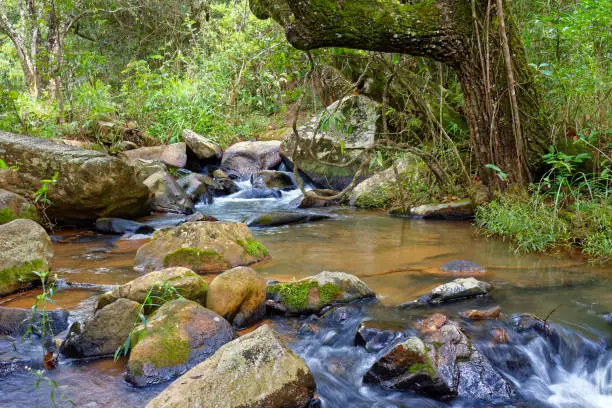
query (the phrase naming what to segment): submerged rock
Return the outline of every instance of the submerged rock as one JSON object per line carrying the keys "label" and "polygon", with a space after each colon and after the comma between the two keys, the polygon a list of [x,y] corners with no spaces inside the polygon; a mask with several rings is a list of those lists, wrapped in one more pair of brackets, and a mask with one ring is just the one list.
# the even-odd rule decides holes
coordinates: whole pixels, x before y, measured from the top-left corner
{"label": "submerged rock", "polygon": [[[42,314],[39,310],[33,317],[31,309],[16,308],[0,306],[0,335],[23,336],[31,325],[33,334],[40,334]],[[54,309],[46,311],[46,318],[54,334],[65,330],[68,326],[68,322],[69,312],[62,309]]]}
{"label": "submerged rock", "polygon": [[235,328],[243,328],[263,318],[265,315],[266,308],[265,304],[266,298],[266,282],[260,274],[251,268],[245,267],[237,267],[224,272],[216,277],[211,283],[209,287],[206,302],[206,307],[222,316],[232,322]]}
{"label": "submerged rock", "polygon": [[129,299],[138,303],[143,303],[148,293],[156,298],[162,297],[167,298],[180,296],[186,299],[195,301],[201,304],[205,303],[207,288],[206,281],[201,277],[189,269],[181,267],[174,267],[151,272],[146,274],[99,296],[96,309],[99,310],[121,298]]}
{"label": "submerged rock", "polygon": [[155,211],[192,214],[194,205],[192,201],[182,188],[178,185],[174,178],[169,173],[155,173],[149,177],[143,182],[150,190],[153,195],[152,209]]}
{"label": "submerged rock", "polygon": [[485,273],[486,271],[484,267],[480,265],[470,261],[460,260],[454,260],[443,264],[439,269],[444,272],[457,273],[469,274],[480,273]]}
{"label": "submerged rock", "polygon": [[431,304],[437,304],[450,301],[477,296],[481,296],[486,295],[491,287],[491,284],[485,282],[479,281],[472,277],[468,278],[459,278],[452,281],[436,287],[428,294],[421,297],[415,301],[404,303],[398,306],[401,307],[413,307]]}
{"label": "submerged rock", "polygon": [[45,230],[37,223],[28,219],[18,219],[8,223],[0,225],[0,296],[8,295],[22,289],[29,288],[40,283],[40,279],[35,272],[44,272],[49,270],[49,264],[53,256],[52,242]]}
{"label": "submerged rock", "polygon": [[54,143],[46,139],[17,135],[0,131],[0,148],[3,160],[10,166],[19,164],[19,171],[7,170],[0,170],[0,187],[27,197],[33,196],[41,186],[41,180],[49,179],[58,174],[56,183],[50,186],[47,197],[52,204],[45,212],[51,219],[66,222],[92,223],[99,217],[120,217],[131,218],[148,214],[150,210],[150,192],[138,179],[133,168],[119,159],[99,152]]}
{"label": "submerged rock", "polygon": [[331,218],[330,216],[322,214],[281,212],[270,212],[251,218],[246,222],[249,227],[270,227],[291,224],[311,222]]}
{"label": "submerged rock", "polygon": [[130,353],[127,369],[126,380],[139,387],[166,381],[179,376],[192,367],[205,360],[215,353],[217,349],[235,338],[235,333],[227,321],[215,313],[192,301],[185,299],[177,299],[166,303],[151,315],[147,322],[146,328],[142,325],[136,328],[132,335],[133,347]]}
{"label": "submerged rock", "polygon": [[134,269],[147,272],[166,267],[181,266],[186,267],[200,273],[220,272],[238,266],[248,265],[266,259],[269,255],[267,250],[260,242],[253,238],[251,233],[247,226],[241,223],[225,222],[188,222],[174,228],[167,228],[154,232],[150,242],[137,249]]}
{"label": "submerged rock", "polygon": [[0,189],[0,224],[3,224],[19,218],[28,218],[39,223],[40,219],[37,209],[27,200],[23,197],[19,195],[3,189]]}
{"label": "submerged rock", "polygon": [[212,160],[216,161],[221,159],[223,153],[220,147],[215,143],[189,129],[182,130],[182,136],[187,146],[195,155],[199,160],[208,161]]}
{"label": "submerged rock", "polygon": [[60,347],[60,352],[68,357],[77,358],[113,355],[118,348],[123,344],[132,330],[138,316],[140,304],[128,299],[120,298],[96,312],[92,318],[82,323],[76,322],[70,327],[68,335]]}
{"label": "submerged rock", "polygon": [[473,218],[473,205],[470,199],[461,200],[449,203],[437,204],[429,204],[411,208],[410,213],[411,216],[426,219],[449,220],[467,220]]}
{"label": "submerged rock", "polygon": [[198,365],[173,382],[170,386],[148,404],[147,408],[213,407],[226,408],[267,407],[307,408],[316,388],[314,378],[305,363],[285,345],[278,335],[269,326],[265,325],[256,330],[222,346],[213,356]]}
{"label": "submerged rock", "polygon": [[466,319],[474,320],[478,320],[495,319],[500,318],[501,310],[500,306],[496,306],[486,309],[477,309],[467,310],[459,314]]}
{"label": "submerged rock", "polygon": [[234,174],[240,177],[247,176],[262,170],[267,170],[275,168],[281,163],[281,159],[279,151],[280,145],[279,141],[252,142],[248,141],[234,144],[225,151],[221,162],[221,168],[228,173]]}
{"label": "submerged rock", "polygon": [[130,163],[131,163],[137,160],[151,160],[161,162],[168,166],[179,168],[184,168],[187,164],[186,143],[174,143],[174,144],[146,147],[125,151],[119,154],[120,157]]}
{"label": "submerged rock", "polygon": [[151,226],[134,221],[117,218],[100,218],[96,220],[95,229],[99,232],[107,234],[124,234],[128,233],[141,234],[148,234],[152,233],[156,230]]}
{"label": "submerged rock", "polygon": [[318,312],[324,307],[333,304],[347,303],[359,299],[375,297],[374,293],[365,283],[355,276],[342,272],[331,272],[325,271],[318,274],[298,281],[271,285],[267,289],[269,299],[281,305],[283,309],[292,314],[314,313]]}

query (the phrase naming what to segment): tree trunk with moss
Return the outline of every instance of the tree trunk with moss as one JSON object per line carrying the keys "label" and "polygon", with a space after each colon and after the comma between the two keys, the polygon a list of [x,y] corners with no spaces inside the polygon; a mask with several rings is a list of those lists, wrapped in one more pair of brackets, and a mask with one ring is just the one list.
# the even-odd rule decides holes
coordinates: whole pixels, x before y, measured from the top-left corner
{"label": "tree trunk with moss", "polygon": [[540,170],[543,154],[549,143],[549,132],[540,108],[538,90],[527,61],[520,37],[507,3],[503,11],[510,50],[522,130],[522,140],[517,140],[513,128],[512,113],[495,5],[483,0],[421,0],[404,1],[390,0],[250,0],[251,9],[258,18],[272,18],[284,26],[287,39],[296,48],[306,50],[327,47],[339,47],[384,52],[393,52],[428,57],[447,64],[456,70],[464,93],[464,112],[469,125],[479,173],[486,185],[501,188],[501,180],[486,164],[493,164],[506,173],[508,182],[519,183],[533,179]]}

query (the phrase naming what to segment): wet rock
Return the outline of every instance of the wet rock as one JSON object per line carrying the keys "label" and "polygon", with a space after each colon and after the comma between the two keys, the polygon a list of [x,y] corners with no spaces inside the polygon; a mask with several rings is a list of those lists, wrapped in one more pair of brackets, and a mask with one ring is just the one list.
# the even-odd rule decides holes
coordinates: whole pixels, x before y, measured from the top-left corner
{"label": "wet rock", "polygon": [[329,272],[325,271],[318,274],[298,281],[268,286],[267,290],[269,298],[282,305],[288,313],[295,314],[314,313],[318,312],[324,307],[333,304],[347,303],[359,299],[374,297],[374,293],[365,283],[355,276],[342,272]]}
{"label": "wet rock", "polygon": [[166,303],[150,316],[145,329],[142,325],[135,329],[132,337],[135,344],[130,353],[127,369],[126,380],[139,387],[163,382],[179,376],[189,369],[210,357],[222,346],[234,339],[236,335],[228,322],[217,314],[192,301],[185,299],[177,299]]}
{"label": "wet rock", "polygon": [[82,324],[78,322],[73,323],[66,338],[60,348],[60,352],[68,357],[77,358],[113,355],[118,348],[123,344],[130,333],[138,316],[140,305],[136,302],[124,298],[120,298],[96,312],[93,317]]}
{"label": "wet rock", "polygon": [[459,278],[452,281],[436,287],[428,294],[421,297],[415,301],[404,303],[398,306],[401,308],[416,307],[426,305],[438,304],[443,302],[452,301],[465,298],[487,295],[488,291],[492,286],[488,283],[479,281],[471,277],[469,278]]}
{"label": "wet rock", "polygon": [[330,216],[322,214],[294,213],[288,212],[270,212],[251,218],[246,222],[249,227],[268,227],[292,224],[312,222],[331,218]]}
{"label": "wet rock", "polygon": [[[390,168],[375,174],[358,184],[352,191],[349,197],[349,204],[361,208],[385,208],[389,206],[391,201],[396,194],[397,188],[397,182],[394,169]],[[414,172],[413,168],[409,166],[407,161],[402,160],[397,164],[397,168],[401,181],[411,176],[410,172]]]}
{"label": "wet rock", "polygon": [[128,233],[141,234],[148,234],[152,233],[156,230],[148,225],[133,221],[119,218],[100,218],[96,220],[95,229],[99,232],[106,234],[116,234],[120,235]]}
{"label": "wet rock", "polygon": [[467,310],[459,314],[467,319],[473,320],[477,320],[496,319],[500,317],[501,311],[500,306],[496,306],[486,309],[477,309]]}
{"label": "wet rock", "polygon": [[605,313],[607,314],[603,314],[602,316],[607,323],[612,324],[612,313]]}
{"label": "wet rock", "polygon": [[19,195],[3,189],[0,189],[0,224],[3,224],[19,218],[26,218],[34,221],[39,222],[40,218],[36,208],[27,200],[23,197]]}
{"label": "wet rock", "polygon": [[[375,142],[379,114],[377,103],[364,96],[359,95],[346,97],[333,103],[321,114],[316,116],[307,124],[299,128],[299,142],[292,132],[282,143],[280,151],[284,162],[291,171],[293,167],[293,153],[296,142],[298,142],[296,158],[299,169],[319,187],[341,191],[349,185],[361,164],[361,160],[357,159],[344,167],[329,166],[312,157],[328,162],[340,164],[346,164],[363,153],[364,149],[371,147]],[[346,120],[343,126],[330,126],[326,130],[321,129],[320,123],[339,111]],[[316,142],[311,147],[311,142],[316,130]],[[346,127],[351,127],[351,132],[346,132]]]}
{"label": "wet rock", "polygon": [[[0,335],[23,336],[31,325],[33,334],[40,335],[42,313],[38,310],[35,316],[32,316],[32,310],[19,308],[6,307],[0,306]],[[62,309],[54,309],[46,311],[46,317],[54,334],[65,330],[68,326],[68,322],[69,312]]]}
{"label": "wet rock", "polygon": [[194,205],[192,201],[182,188],[178,185],[173,177],[167,173],[155,173],[148,178],[143,182],[149,189],[153,195],[152,209],[155,211],[192,214]]}
{"label": "wet rock", "polygon": [[267,170],[275,168],[281,163],[281,159],[279,151],[280,145],[280,141],[267,141],[263,142],[243,142],[237,143],[231,146],[224,152],[220,167],[226,172],[235,174],[240,177],[247,176],[262,170]]}
{"label": "wet rock", "polygon": [[209,193],[209,185],[212,180],[208,180],[207,176],[196,173],[191,173],[177,180],[177,184],[183,189],[190,199],[194,202],[202,201],[208,203],[212,202],[212,191]]}
{"label": "wet rock", "polygon": [[506,344],[507,342],[507,333],[505,329],[501,328],[493,328],[491,331],[492,340],[494,343],[501,344]]}
{"label": "wet rock", "polygon": [[429,204],[411,208],[410,212],[411,216],[425,219],[448,220],[467,220],[473,218],[473,205],[470,199],[463,199],[465,200],[455,201],[450,203],[436,204]]}
{"label": "wet rock", "polygon": [[422,334],[432,333],[437,331],[443,326],[447,323],[448,319],[446,315],[439,313],[435,313],[435,314],[428,316],[425,318],[420,320],[415,324],[415,328]]}
{"label": "wet rock", "polygon": [[125,151],[119,154],[119,157],[131,164],[132,163],[137,160],[149,160],[161,162],[168,166],[178,168],[184,168],[187,164],[187,160],[186,143],[174,143],[174,144],[158,146],[144,147],[136,149]]}
{"label": "wet rock", "polygon": [[232,194],[237,193],[240,189],[237,184],[228,177],[225,173],[220,170],[216,170],[213,174],[212,178],[206,175],[204,180],[207,185],[208,189],[212,194],[214,196],[223,196]]}
{"label": "wet rock", "polygon": [[191,270],[183,267],[174,267],[148,273],[99,296],[96,309],[99,310],[121,298],[129,299],[141,304],[143,303],[148,293],[157,298],[164,297],[164,298],[181,296],[186,299],[195,301],[203,305],[206,299],[207,285],[204,279]]}
{"label": "wet rock", "polygon": [[223,154],[221,148],[217,144],[202,136],[188,129],[182,131],[182,136],[187,146],[195,155],[199,159],[205,161],[215,160],[216,161],[221,160],[222,154]]}
{"label": "wet rock", "polygon": [[225,222],[188,222],[174,228],[166,228],[155,232],[149,242],[138,249],[135,259],[135,269],[139,271],[151,271],[165,267],[180,266],[186,267],[200,273],[220,272],[234,267],[248,265],[266,259],[269,255],[267,249],[253,237],[247,226],[241,223]]}
{"label": "wet rock", "polygon": [[251,175],[251,183],[254,188],[290,190],[297,188],[297,183],[296,183],[292,173],[287,172],[264,170]]}
{"label": "wet rock", "polygon": [[531,331],[532,330],[542,335],[547,336],[551,336],[553,332],[550,326],[547,322],[534,315],[524,313],[526,314],[519,314],[512,317],[511,319],[514,324],[516,330],[519,332]]}
{"label": "wet rock", "polygon": [[237,339],[223,346],[211,357],[192,369],[176,380],[171,385],[148,404],[147,408],[215,407],[234,408],[255,407],[279,407],[306,408],[314,395],[315,385],[314,378],[305,363],[287,347],[276,333],[269,326],[265,325],[256,330]]}
{"label": "wet rock", "polygon": [[332,197],[338,194],[339,192],[334,190],[326,189],[316,189],[307,191],[305,195],[301,200],[297,208],[317,208],[326,207],[338,204],[340,200],[338,199],[332,200],[328,200],[318,197]]}
{"label": "wet rock", "polygon": [[7,170],[0,170],[0,187],[26,197],[32,197],[41,186],[41,180],[51,178],[57,173],[57,182],[50,187],[47,196],[52,204],[45,212],[53,220],[61,222],[92,223],[99,217],[115,217],[132,218],[148,214],[150,210],[150,192],[137,178],[134,169],[119,159],[100,152],[82,149],[54,143],[45,139],[0,132],[0,148],[3,160],[10,166],[19,164],[19,171]]}
{"label": "wet rock", "polygon": [[361,323],[357,330],[354,345],[364,347],[368,352],[375,353],[386,347],[390,344],[404,337],[403,329],[395,327],[389,328],[388,325],[382,325],[378,322],[366,321]]}
{"label": "wet rock", "polygon": [[272,198],[276,199],[281,197],[282,195],[281,191],[273,189],[269,189],[253,188],[254,189],[243,190],[239,192],[233,198],[246,199],[263,199]]}
{"label": "wet rock", "polygon": [[481,273],[485,273],[486,271],[484,267],[475,263],[470,261],[460,260],[455,260],[448,262],[441,266],[440,270],[444,272],[455,273],[470,274]]}
{"label": "wet rock", "polygon": [[49,264],[53,256],[52,242],[45,230],[37,223],[28,219],[19,219],[0,225],[0,296],[8,295],[22,289],[29,288],[40,283],[40,278],[34,273],[49,271]]}
{"label": "wet rock", "polygon": [[265,316],[266,307],[265,303],[266,297],[266,282],[259,273],[252,269],[247,267],[237,267],[224,272],[213,279],[209,287],[206,302],[206,307],[230,321],[235,328],[243,328],[260,320]]}

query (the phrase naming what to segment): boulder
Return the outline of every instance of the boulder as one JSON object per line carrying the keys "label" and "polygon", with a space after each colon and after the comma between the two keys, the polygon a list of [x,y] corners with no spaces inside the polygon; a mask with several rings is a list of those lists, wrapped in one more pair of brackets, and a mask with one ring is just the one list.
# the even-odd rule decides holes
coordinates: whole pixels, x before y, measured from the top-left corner
{"label": "boulder", "polygon": [[207,285],[204,279],[189,269],[181,267],[174,267],[160,270],[148,273],[99,296],[96,308],[96,310],[100,310],[109,304],[121,298],[129,299],[138,303],[143,303],[148,292],[151,291],[151,295],[157,297],[175,297],[180,296],[186,299],[195,301],[201,304],[205,304],[206,299]]}
{"label": "boulder", "polygon": [[[298,143],[296,158],[299,169],[319,187],[337,190],[342,190],[348,186],[361,165],[361,160],[357,159],[351,164],[344,167],[331,166],[320,162],[324,161],[339,164],[346,164],[363,153],[364,149],[369,148],[375,143],[379,115],[377,103],[362,95],[357,96],[351,95],[333,103],[320,114],[316,116],[306,125],[299,129],[300,138]],[[291,171],[293,169],[292,156],[297,139],[293,133],[282,142],[280,150],[284,162]],[[311,142],[316,132],[316,140],[311,150]]]}
{"label": "boulder", "polygon": [[260,188],[289,190],[297,188],[297,184],[292,173],[279,171],[263,170],[251,175],[251,183],[254,188]]}
{"label": "boulder", "polygon": [[359,299],[375,297],[374,293],[365,283],[355,276],[344,272],[331,272],[325,271],[298,281],[270,285],[267,289],[269,299],[277,303],[290,314],[318,313],[323,307],[333,304],[347,303]]}
{"label": "boulder", "polygon": [[316,388],[314,378],[305,363],[285,345],[278,335],[269,326],[265,325],[256,330],[222,346],[213,356],[193,368],[175,381],[148,404],[147,408],[215,407],[221,408],[276,407],[307,408]]}
{"label": "boulder", "polygon": [[[22,336],[28,331],[28,327],[32,325],[32,332],[38,334],[41,332],[41,326],[42,312],[38,311],[33,317],[31,309],[7,307],[0,306],[0,335]],[[46,318],[53,333],[58,333],[64,330],[68,327],[68,322],[69,312],[61,309],[46,310]]]}
{"label": "boulder", "polygon": [[280,190],[273,189],[254,188],[250,189],[244,190],[238,192],[233,198],[240,199],[267,199],[271,198],[276,199],[281,198],[282,194]]}
{"label": "boulder", "polygon": [[213,174],[213,177],[207,176],[204,177],[204,181],[207,186],[209,191],[215,196],[223,196],[232,194],[237,193],[240,189],[237,184],[228,177],[225,173],[220,170],[216,170]]}
{"label": "boulder", "polygon": [[442,265],[440,268],[441,271],[451,273],[470,274],[481,273],[485,273],[486,271],[484,267],[480,265],[470,261],[460,260],[453,260]]}
{"label": "boulder", "polygon": [[57,181],[48,188],[47,197],[51,204],[45,213],[53,219],[63,222],[93,223],[99,217],[117,217],[132,218],[150,214],[150,192],[138,179],[133,168],[117,158],[109,156],[103,153],[54,143],[45,139],[0,132],[0,148],[3,160],[9,165],[19,165],[19,171],[7,170],[0,170],[0,187],[30,198],[41,188],[41,180],[50,179],[57,173]]}
{"label": "boulder", "polygon": [[181,187],[180,187],[169,173],[155,173],[145,180],[144,183],[149,189],[153,196],[152,208],[154,211],[180,213],[191,214],[193,211],[193,202]]}
{"label": "boulder", "polygon": [[119,218],[98,218],[95,223],[95,227],[96,231],[106,234],[113,234],[122,235],[127,233],[142,234],[148,234],[153,233],[155,229],[148,225],[133,221]]}
{"label": "boulder", "polygon": [[301,199],[299,203],[298,208],[315,208],[326,207],[338,204],[340,200],[336,199],[332,200],[319,198],[320,197],[332,197],[338,195],[339,193],[338,191],[327,189],[315,189],[313,190],[306,191],[306,193]]}
{"label": "boulder", "polygon": [[443,220],[467,220],[473,218],[473,205],[471,199],[466,199],[462,200],[456,201],[450,203],[421,205],[410,209],[410,216],[417,218]]}
{"label": "boulder", "polygon": [[37,223],[28,219],[19,219],[0,225],[0,296],[8,295],[22,289],[29,288],[40,283],[40,278],[34,273],[49,271],[49,263],[53,256],[52,242],[45,230]]}
{"label": "boulder", "polygon": [[144,147],[136,149],[125,151],[119,154],[119,157],[131,164],[132,163],[138,160],[158,161],[163,163],[168,166],[178,168],[184,168],[187,164],[187,160],[186,143],[175,143],[168,145]]}
{"label": "boulder", "polygon": [[373,365],[364,376],[364,383],[376,384],[390,390],[410,390],[437,399],[443,400],[457,396],[472,400],[487,401],[506,401],[514,398],[515,392],[511,384],[498,373],[489,360],[476,349],[455,322],[446,321],[437,329],[422,333],[423,338],[413,337],[396,346]]}
{"label": "boulder", "polygon": [[[385,208],[390,206],[392,200],[396,195],[398,188],[398,184],[396,178],[394,168],[389,168],[371,176],[357,185],[352,191],[349,197],[349,205],[363,208]],[[397,164],[397,169],[400,176],[400,180],[409,177],[409,173],[412,169],[406,161],[402,161]]]}
{"label": "boulder", "polygon": [[185,299],[175,299],[164,304],[149,317],[146,327],[141,325],[135,329],[132,335],[132,347],[127,367],[126,380],[134,385],[141,387],[166,381],[179,376],[189,369],[210,357],[222,346],[236,337],[232,328],[227,321],[215,313],[192,301]]}
{"label": "boulder", "polygon": [[199,159],[203,161],[208,161],[212,160],[216,161],[221,160],[222,154],[223,154],[221,149],[218,145],[206,138],[188,129],[182,131],[182,136],[187,146],[195,155]]}
{"label": "boulder", "polygon": [[258,321],[264,317],[266,309],[266,282],[259,273],[252,269],[247,267],[238,267],[226,271],[214,278],[209,287],[206,302],[206,307],[222,316],[233,323],[234,327],[239,328],[243,328]]}
{"label": "boulder", "polygon": [[174,228],[167,228],[154,232],[151,241],[138,249],[135,259],[135,269],[141,271],[151,271],[165,267],[180,266],[188,267],[194,271],[201,273],[221,272],[234,267],[248,265],[268,258],[268,250],[254,238],[246,225],[241,223],[225,222],[188,222]]}
{"label": "boulder", "polygon": [[212,182],[211,178],[198,173],[191,173],[177,180],[177,184],[181,187],[190,199],[194,202],[204,201],[208,203],[212,202],[212,190],[210,193],[208,185]]}
{"label": "boulder", "polygon": [[140,182],[142,182],[152,175],[159,172],[166,173],[168,172],[168,167],[163,163],[159,161],[149,160],[144,160],[139,159],[132,161],[130,161],[130,165],[134,168],[137,177]]}
{"label": "boulder", "polygon": [[247,225],[250,227],[269,227],[292,224],[311,222],[331,218],[330,216],[322,214],[282,212],[269,212],[252,218],[246,221]]}
{"label": "boulder", "polygon": [[68,335],[60,347],[60,352],[68,357],[78,358],[113,355],[118,348],[123,345],[132,330],[137,319],[140,308],[140,304],[129,299],[121,298],[97,311],[92,318],[83,323],[76,322],[71,325]]}
{"label": "boulder", "polygon": [[412,302],[409,302],[399,305],[400,308],[421,306],[425,305],[438,304],[449,301],[478,296],[482,296],[487,295],[488,291],[491,287],[491,284],[485,282],[479,281],[472,277],[468,278],[459,278],[436,287],[429,293]]}
{"label": "boulder", "polygon": [[280,145],[279,141],[254,142],[248,141],[234,144],[225,151],[221,163],[221,168],[228,173],[241,177],[247,176],[262,170],[267,170],[275,168],[281,163],[281,159],[279,151]]}
{"label": "boulder", "polygon": [[23,197],[19,195],[3,189],[0,189],[0,224],[3,224],[19,218],[26,218],[34,221],[39,222],[40,218],[36,208],[27,200]]}

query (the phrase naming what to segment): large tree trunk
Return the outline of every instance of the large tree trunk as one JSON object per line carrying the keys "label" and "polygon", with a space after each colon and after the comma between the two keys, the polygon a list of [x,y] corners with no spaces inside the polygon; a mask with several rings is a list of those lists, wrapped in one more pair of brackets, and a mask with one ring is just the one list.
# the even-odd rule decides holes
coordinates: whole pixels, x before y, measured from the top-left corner
{"label": "large tree trunk", "polygon": [[485,0],[420,0],[408,2],[393,0],[251,0],[251,9],[260,18],[273,18],[285,27],[287,40],[297,48],[305,50],[323,47],[341,47],[384,52],[394,52],[429,57],[452,66],[457,72],[464,93],[465,115],[469,124],[479,172],[484,182],[491,186],[501,187],[501,179],[485,165],[493,164],[506,173],[508,182],[519,183],[533,179],[540,169],[543,154],[548,144],[549,133],[540,110],[538,91],[526,59],[520,38],[508,6],[504,10],[506,30],[517,93],[518,108],[522,125],[521,140],[517,140],[513,125],[511,103],[499,32],[499,22],[494,5]]}

